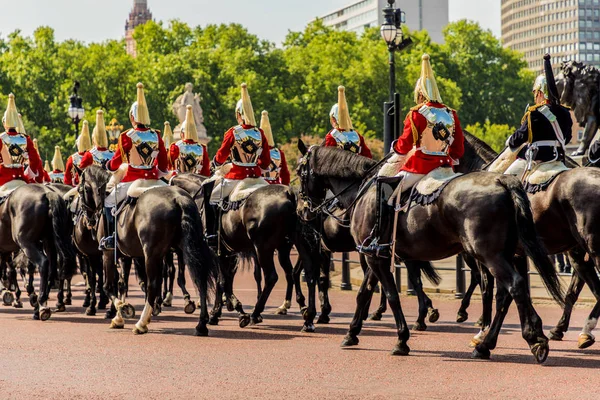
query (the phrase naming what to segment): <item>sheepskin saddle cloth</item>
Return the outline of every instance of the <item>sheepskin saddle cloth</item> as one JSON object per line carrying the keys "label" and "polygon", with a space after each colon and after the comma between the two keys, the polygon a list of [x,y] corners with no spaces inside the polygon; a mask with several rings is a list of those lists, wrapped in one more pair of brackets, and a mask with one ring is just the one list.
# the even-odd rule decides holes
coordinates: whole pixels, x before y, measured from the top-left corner
{"label": "sheepskin saddle cloth", "polygon": [[524,185],[527,192],[533,194],[541,191],[545,191],[557,176],[569,169],[562,161],[552,161],[538,164],[526,177]]}
{"label": "sheepskin saddle cloth", "polygon": [[127,191],[127,196],[136,199],[140,197],[144,193],[149,190],[156,188],[168,186],[169,185],[161,180],[142,179],[138,179],[131,184]]}
{"label": "sheepskin saddle cloth", "polygon": [[452,168],[448,167],[440,167],[433,170],[418,182],[412,192],[411,198],[411,202],[420,205],[428,205],[434,203],[448,183],[454,179],[462,175],[462,174],[454,172]]}
{"label": "sheepskin saddle cloth", "polygon": [[261,187],[268,186],[268,182],[261,177],[257,178],[246,178],[236,185],[229,197],[229,202],[241,202],[245,200],[254,192]]}
{"label": "sheepskin saddle cloth", "polygon": [[1,186],[0,187],[0,204],[4,203],[8,198],[13,191],[22,186],[28,184],[24,181],[19,179],[15,179],[15,180],[10,181]]}

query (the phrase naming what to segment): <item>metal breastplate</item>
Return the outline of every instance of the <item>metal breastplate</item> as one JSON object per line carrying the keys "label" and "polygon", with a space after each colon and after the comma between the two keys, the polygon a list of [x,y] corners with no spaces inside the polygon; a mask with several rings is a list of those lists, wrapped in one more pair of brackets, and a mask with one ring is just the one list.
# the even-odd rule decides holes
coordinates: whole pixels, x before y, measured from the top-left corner
{"label": "metal breastplate", "polygon": [[178,172],[186,172],[199,173],[202,167],[204,154],[204,150],[201,144],[195,143],[186,143],[182,140],[175,143],[179,149],[179,156],[175,162],[175,166]]}
{"label": "metal breastplate", "polygon": [[256,167],[260,156],[262,152],[262,137],[260,132],[257,128],[245,129],[239,125],[233,128],[233,132],[235,140],[231,150],[232,164],[245,167]]}
{"label": "metal breastplate", "polygon": [[52,172],[48,174],[52,183],[64,183],[64,172],[60,172],[54,173],[56,172]]}
{"label": "metal breastplate", "polygon": [[81,170],[80,166],[83,156],[78,153],[74,153],[71,157],[73,166],[73,168],[71,171],[71,175],[74,182],[78,179],[78,175],[82,173],[82,168]]}
{"label": "metal breastplate", "polygon": [[28,158],[27,147],[27,139],[23,134],[11,135],[5,132],[0,135],[0,139],[2,142],[2,149],[0,154],[2,159],[2,165],[6,168],[18,168],[23,167]]}
{"label": "metal breastplate", "polygon": [[133,130],[127,133],[128,137],[132,140],[132,147],[129,156],[129,166],[139,169],[152,169],[159,150],[159,138],[157,133],[153,130],[141,131]]}
{"label": "metal breastplate", "polygon": [[339,148],[349,151],[353,153],[360,153],[361,149],[360,142],[360,137],[358,133],[354,131],[339,131],[335,129],[330,133],[335,140]]}
{"label": "metal breastplate", "polygon": [[425,105],[417,111],[427,120],[427,127],[420,135],[419,141],[420,145],[419,149],[425,154],[439,156],[448,156],[449,147],[452,143],[455,130],[455,122],[452,112],[447,108],[436,108]]}
{"label": "metal breastplate", "polygon": [[93,161],[95,165],[101,166],[105,160],[111,160],[114,155],[113,151],[107,150],[101,151],[97,149],[99,148],[94,147],[90,152],[91,153],[93,157]]}
{"label": "metal breastplate", "polygon": [[280,176],[281,164],[281,154],[279,149],[275,148],[270,150],[271,163],[268,172],[264,174],[264,179],[270,181],[274,181],[278,180]]}

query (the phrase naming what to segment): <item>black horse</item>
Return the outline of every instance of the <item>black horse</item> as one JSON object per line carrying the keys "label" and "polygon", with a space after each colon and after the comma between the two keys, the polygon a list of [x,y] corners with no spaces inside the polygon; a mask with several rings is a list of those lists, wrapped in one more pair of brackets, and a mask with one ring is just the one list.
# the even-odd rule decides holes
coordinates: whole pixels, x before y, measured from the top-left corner
{"label": "black horse", "polygon": [[[218,271],[213,255],[203,237],[202,226],[198,210],[190,196],[182,189],[167,186],[149,190],[123,209],[116,218],[118,249],[126,256],[137,259],[144,268],[147,286],[145,307],[140,318],[133,331],[137,334],[146,333],[157,299],[160,295],[164,256],[172,249],[178,249],[183,255],[183,260],[200,292],[201,310],[199,321],[195,331],[197,335],[205,337],[208,333],[207,324],[208,320],[207,297],[209,288],[213,287]],[[106,186],[111,175],[99,167],[90,165],[82,174],[79,189],[80,197],[88,218],[100,219],[106,195]],[[121,302],[117,297],[114,284],[115,266],[113,262],[114,251],[106,251],[103,255],[106,282],[105,289],[117,310],[117,314],[110,326],[121,329],[124,325],[120,309]],[[103,219],[99,226],[98,235],[105,235],[105,225]]]}
{"label": "black horse", "polygon": [[[549,352],[548,340],[543,332],[541,319],[533,307],[526,283],[526,258],[514,256],[520,250],[533,260],[548,290],[559,303],[564,303],[560,281],[536,233],[526,193],[517,178],[489,173],[474,173],[456,178],[447,184],[434,204],[427,206],[416,205],[398,216],[398,222],[396,255],[403,259],[426,260],[431,261],[466,252],[482,263],[515,300],[519,311],[523,336],[538,362],[544,362]],[[356,181],[365,182],[377,162],[336,149],[313,147],[309,152],[301,142],[299,147],[305,158],[299,165],[303,193],[316,200],[324,198],[325,188],[337,194]],[[392,351],[392,355],[407,355],[410,350],[407,344],[410,334],[401,307],[388,260],[366,257],[369,269],[362,284],[373,286],[380,280],[395,318],[398,331],[398,342]],[[370,187],[363,196],[357,199],[358,189],[357,184],[338,197],[347,208],[353,205],[351,231],[356,245],[363,243],[369,236],[375,221],[376,192],[374,186]],[[359,292],[355,316],[342,346],[358,345],[358,335],[362,327],[362,314],[371,294]],[[474,350],[473,357],[488,359],[496,344],[494,335],[489,335]],[[503,320],[495,320],[490,331],[499,332]],[[490,221],[494,221],[493,229],[490,229]]]}
{"label": "black horse", "polygon": [[40,291],[38,296],[33,289],[33,269],[30,269],[30,285],[28,285],[28,293],[31,299],[38,299],[35,304],[34,319],[48,320],[53,312],[47,305],[51,284],[56,280],[70,279],[75,272],[75,255],[70,242],[69,219],[65,203],[59,195],[38,184],[28,184],[20,187],[13,191],[0,206],[0,252],[4,260],[20,249],[40,274]]}

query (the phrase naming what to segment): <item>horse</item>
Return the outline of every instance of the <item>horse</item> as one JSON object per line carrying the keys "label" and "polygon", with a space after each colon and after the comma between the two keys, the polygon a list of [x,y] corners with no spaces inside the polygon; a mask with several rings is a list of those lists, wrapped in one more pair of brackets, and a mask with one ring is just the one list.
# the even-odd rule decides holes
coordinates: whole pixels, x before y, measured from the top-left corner
{"label": "horse", "polygon": [[[396,255],[403,259],[431,261],[466,252],[483,264],[516,301],[521,322],[522,334],[537,362],[545,362],[549,352],[548,340],[543,332],[541,319],[533,307],[526,283],[526,255],[532,259],[550,293],[557,302],[564,304],[563,291],[558,277],[536,233],[526,193],[515,177],[482,172],[463,175],[455,178],[446,185],[435,202],[429,206],[415,205],[407,211],[397,215]],[[301,193],[317,201],[324,199],[326,188],[338,194],[341,203],[348,209],[351,205],[351,232],[357,247],[367,240],[375,223],[376,189],[372,184],[363,196],[357,198],[359,190],[357,183],[369,180],[377,162],[338,149],[313,147],[309,150],[299,141],[299,149],[304,156],[297,169],[301,177]],[[394,315],[399,339],[392,350],[392,355],[408,355],[410,351],[407,343],[410,335],[401,306],[388,260],[363,255],[369,267],[361,289],[381,282]],[[371,295],[361,290],[357,296],[357,308],[348,333],[342,343],[342,347],[358,345],[358,333],[362,327],[362,315]],[[490,334],[474,349],[472,357],[487,359],[494,348],[503,321],[497,318],[492,325]],[[496,222],[491,230],[490,221]]]}
{"label": "horse", "polygon": [[[239,315],[239,326],[243,328],[250,324],[259,324],[263,320],[261,314],[264,310],[266,302],[278,278],[273,259],[275,250],[282,256],[289,248],[290,242],[295,245],[306,269],[306,278],[309,292],[314,294],[319,271],[312,267],[314,257],[311,253],[311,244],[306,233],[306,228],[299,223],[296,213],[296,198],[290,188],[282,185],[267,185],[257,189],[248,196],[237,209],[231,209],[226,212],[220,212],[220,241],[218,249],[221,272],[221,283],[218,287],[214,308],[211,312],[210,324],[217,324],[222,311],[223,302],[221,292],[225,294],[227,305],[230,311],[236,310]],[[245,313],[241,303],[233,293],[233,281],[237,268],[238,260],[251,262],[256,261],[263,273],[265,284],[251,315]],[[204,209],[204,203],[211,194],[203,184],[203,178],[193,174],[181,174],[171,180],[172,184],[182,188],[192,195],[200,209]],[[302,332],[315,332],[314,319],[316,315],[315,301],[309,301],[309,304],[301,309],[304,319]],[[288,257],[279,256],[279,260],[285,271],[291,271],[293,267]]]}
{"label": "horse", "polygon": [[[151,189],[142,194],[134,201],[129,202],[116,217],[117,244],[118,250],[126,256],[137,260],[145,273],[145,280],[147,284],[145,305],[140,318],[132,331],[136,334],[144,334],[148,332],[148,325],[160,294],[164,256],[173,248],[182,252],[183,260],[200,292],[201,310],[198,324],[195,329],[196,336],[207,336],[208,309],[207,302],[208,290],[214,286],[218,270],[211,251],[203,237],[202,224],[197,207],[191,197],[182,189],[168,186]],[[102,215],[110,173],[97,166],[93,165],[86,168],[81,175],[79,194],[87,218],[100,220],[97,234],[99,238],[105,234],[105,223]],[[103,258],[104,272],[106,277],[105,290],[117,312],[111,323],[111,328],[124,328],[124,321],[121,314],[121,302],[117,297],[114,281],[111,277],[115,276],[114,251],[104,251]]]}
{"label": "horse", "polygon": [[[34,313],[33,318],[45,321],[51,317],[52,311],[47,305],[51,284],[57,279],[61,280],[70,279],[75,271],[74,252],[69,242],[68,213],[64,202],[59,195],[46,189],[42,184],[27,184],[19,187],[3,199],[0,209],[0,252],[4,260],[17,250],[22,250],[24,254],[39,272],[40,276],[40,290],[38,296],[33,289],[33,270],[30,271],[30,284],[27,289],[34,307]],[[34,304],[33,299],[38,299]]]}
{"label": "horse", "polygon": [[[600,169],[579,167],[576,163],[567,157],[565,164],[571,169],[558,175],[548,186],[546,190],[528,195],[536,227],[540,234],[540,238],[550,254],[569,252],[575,272],[567,292],[564,313],[556,327],[550,331],[550,340],[561,340],[568,328],[571,311],[584,284],[588,285],[597,299],[600,299],[600,281],[594,268],[600,268],[600,236],[597,231],[599,221],[595,221],[600,215],[600,206],[595,200],[600,187]],[[465,131],[465,153],[458,169],[465,172],[479,170],[494,160],[497,155],[487,144]],[[577,345],[582,349],[591,346],[595,341],[591,331],[595,328],[600,312],[600,302],[597,303],[587,319]]]}

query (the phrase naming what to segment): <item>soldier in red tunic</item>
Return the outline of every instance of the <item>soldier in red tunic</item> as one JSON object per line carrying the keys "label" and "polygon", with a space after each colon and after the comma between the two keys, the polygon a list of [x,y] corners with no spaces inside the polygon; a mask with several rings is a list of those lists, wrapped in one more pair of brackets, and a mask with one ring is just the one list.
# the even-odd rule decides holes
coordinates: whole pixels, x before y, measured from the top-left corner
{"label": "soldier in red tunic", "polygon": [[65,175],[64,170],[65,172],[65,166],[62,157],[61,153],[60,146],[55,146],[55,152],[54,156],[52,160],[52,170],[49,172],[48,177],[52,183],[64,183]]}
{"label": "soldier in red tunic", "polygon": [[[19,124],[19,119],[14,96],[11,92],[9,95],[7,109],[2,120],[4,127],[6,131],[0,135],[0,186],[14,180],[20,180],[29,183],[43,183],[43,166],[39,154],[32,141],[27,135],[18,132]],[[24,164],[28,164],[27,168]]]}
{"label": "soldier in red tunic", "polygon": [[281,184],[289,186],[290,182],[290,174],[287,162],[284,153],[275,146],[272,130],[267,111],[262,111],[261,120],[261,127],[268,142],[271,160],[269,171],[263,175],[264,179],[270,184]]}
{"label": "soldier in red tunic", "polygon": [[342,86],[338,86],[338,103],[334,104],[330,112],[330,121],[333,128],[325,137],[324,146],[329,147],[336,147],[356,153],[369,158],[373,158],[371,152],[365,142],[364,137],[353,129],[345,94],[345,88]]}
{"label": "soldier in red tunic", "polygon": [[[127,197],[127,191],[133,182],[139,179],[156,180],[168,174],[168,163],[167,152],[159,131],[150,128],[150,120],[148,108],[146,102],[142,83],[137,83],[137,100],[131,107],[129,114],[133,128],[120,134],[117,147],[113,158],[105,164],[105,168],[111,172],[115,173],[123,163],[128,163],[124,177],[115,186],[105,200],[105,214],[107,221],[107,232],[114,233],[114,217],[111,210]],[[114,249],[114,238],[112,234],[101,240],[100,249],[105,250]]]}
{"label": "soldier in red tunic", "polygon": [[108,148],[109,144],[105,124],[103,110],[98,110],[96,114],[96,125],[94,128],[92,136],[93,142],[93,147],[90,151],[94,164],[98,166],[104,166],[115,154]]}
{"label": "soldier in red tunic", "polygon": [[77,152],[68,157],[66,165],[64,183],[71,186],[77,186],[79,183],[79,176],[86,167],[93,164],[93,158],[89,151],[92,148],[88,121],[84,120],[83,123],[81,133],[77,139]]}
{"label": "soldier in red tunic", "polygon": [[[414,93],[416,106],[411,108],[405,120],[403,135],[392,144],[392,149],[396,154],[387,162],[396,165],[401,165],[400,171],[395,177],[401,187],[401,193],[409,190],[421,179],[427,174],[437,168],[444,167],[451,168],[464,154],[464,137],[456,112],[443,104],[441,98],[429,60],[429,55],[424,54],[422,58],[422,65],[421,76],[417,82]],[[393,190],[386,190],[386,178],[380,178],[377,183],[378,191],[377,220],[371,236],[371,240],[368,246],[360,246],[359,251],[364,254],[386,258],[390,257],[390,247],[391,236],[389,208],[386,201]]]}
{"label": "soldier in red tunic", "polygon": [[195,122],[191,105],[187,105],[186,118],[181,127],[181,140],[171,144],[169,148],[169,157],[170,169],[174,174],[190,172],[206,177],[210,176],[210,162],[208,152],[206,146],[200,143],[198,137],[197,128]]}

